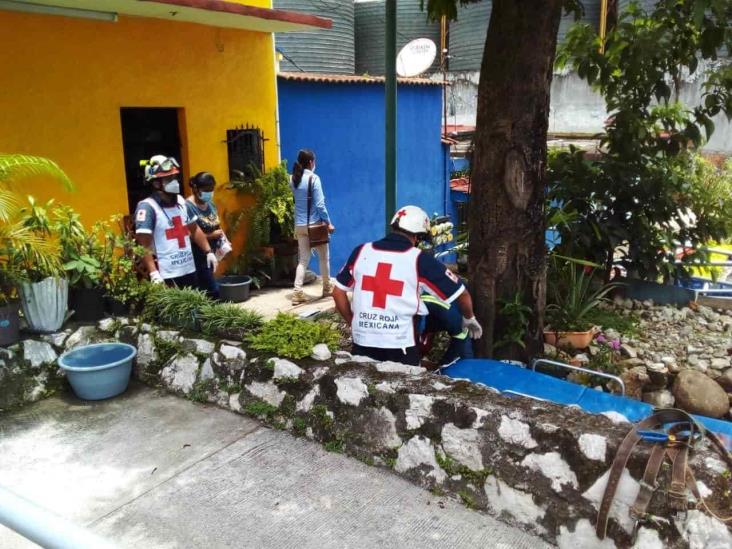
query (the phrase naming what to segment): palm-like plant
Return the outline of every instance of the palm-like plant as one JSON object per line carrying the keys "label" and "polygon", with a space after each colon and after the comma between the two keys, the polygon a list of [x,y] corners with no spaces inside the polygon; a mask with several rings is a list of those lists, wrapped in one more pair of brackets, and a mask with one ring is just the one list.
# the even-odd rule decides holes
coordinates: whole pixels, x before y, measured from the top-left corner
{"label": "palm-like plant", "polygon": [[57,164],[50,160],[40,157],[16,154],[0,154],[0,303],[6,302],[14,296],[14,288],[19,280],[27,277],[26,267],[30,264],[43,266],[42,271],[52,267],[59,262],[54,259],[57,249],[56,243],[21,219],[21,202],[15,189],[18,183],[29,178],[45,176],[58,180],[66,190],[73,190],[73,185],[69,178]]}

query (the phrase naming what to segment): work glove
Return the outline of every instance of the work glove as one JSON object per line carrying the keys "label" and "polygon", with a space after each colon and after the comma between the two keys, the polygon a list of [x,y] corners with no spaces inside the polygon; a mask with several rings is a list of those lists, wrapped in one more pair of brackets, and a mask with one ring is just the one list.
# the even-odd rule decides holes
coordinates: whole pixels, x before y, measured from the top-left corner
{"label": "work glove", "polygon": [[463,317],[462,325],[464,330],[467,330],[469,334],[472,339],[480,339],[482,336],[483,330],[481,326],[478,322],[475,317],[467,318]]}
{"label": "work glove", "polygon": [[164,280],[159,271],[151,271],[149,275],[150,281],[154,284],[163,284]]}
{"label": "work glove", "polygon": [[213,272],[217,271],[216,270],[218,265],[218,261],[214,253],[213,252],[209,252],[206,257],[208,268]]}

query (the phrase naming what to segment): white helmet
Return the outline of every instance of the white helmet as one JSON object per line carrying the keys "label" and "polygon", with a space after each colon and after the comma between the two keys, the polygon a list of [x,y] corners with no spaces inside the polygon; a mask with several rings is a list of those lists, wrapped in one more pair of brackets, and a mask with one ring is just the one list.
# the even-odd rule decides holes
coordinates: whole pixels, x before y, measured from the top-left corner
{"label": "white helmet", "polygon": [[392,227],[397,228],[409,233],[416,235],[421,234],[425,234],[430,232],[430,220],[426,212],[417,206],[408,205],[401,208],[396,212],[391,221]]}
{"label": "white helmet", "polygon": [[180,166],[176,159],[172,157],[167,157],[164,155],[154,155],[150,160],[145,163],[145,177],[146,181],[150,181],[154,179],[176,174],[180,172]]}

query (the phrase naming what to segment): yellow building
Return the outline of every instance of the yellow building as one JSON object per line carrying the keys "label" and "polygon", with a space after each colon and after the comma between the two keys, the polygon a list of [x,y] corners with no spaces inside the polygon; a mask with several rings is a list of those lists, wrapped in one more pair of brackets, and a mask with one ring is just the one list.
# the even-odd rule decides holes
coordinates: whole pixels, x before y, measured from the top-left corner
{"label": "yellow building", "polygon": [[[139,161],[159,152],[180,158],[186,180],[198,171],[210,171],[221,184],[229,180],[230,170],[240,168],[243,162],[255,161],[268,169],[279,161],[275,59],[272,33],[330,27],[330,20],[303,14],[271,9],[271,0],[245,0],[238,2],[215,0],[0,0],[0,66],[4,72],[0,89],[0,152],[39,155],[55,160],[75,182],[77,191],[68,195],[44,182],[34,182],[19,191],[44,199],[54,197],[78,210],[86,224],[120,213],[127,214],[136,202],[149,193],[142,181]],[[240,198],[219,192],[216,201],[223,213],[240,207]]]}

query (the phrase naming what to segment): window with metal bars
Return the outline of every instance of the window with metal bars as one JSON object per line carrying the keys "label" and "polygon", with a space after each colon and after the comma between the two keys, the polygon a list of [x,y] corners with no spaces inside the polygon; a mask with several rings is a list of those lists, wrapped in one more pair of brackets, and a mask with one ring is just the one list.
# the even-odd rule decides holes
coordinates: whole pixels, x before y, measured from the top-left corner
{"label": "window with metal bars", "polygon": [[228,155],[229,174],[232,181],[251,181],[264,171],[264,144],[266,140],[261,129],[248,126],[227,130],[226,139]]}

